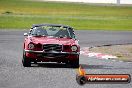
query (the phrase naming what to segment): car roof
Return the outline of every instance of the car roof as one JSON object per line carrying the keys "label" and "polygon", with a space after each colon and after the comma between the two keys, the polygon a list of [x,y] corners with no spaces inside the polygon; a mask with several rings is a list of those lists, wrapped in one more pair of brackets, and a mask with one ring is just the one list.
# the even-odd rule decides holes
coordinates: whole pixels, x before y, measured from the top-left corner
{"label": "car roof", "polygon": [[69,28],[73,28],[71,27],[66,25],[58,24],[34,24],[33,23],[32,28],[36,27],[47,26],[57,26],[55,27],[60,26],[61,28],[61,26]]}

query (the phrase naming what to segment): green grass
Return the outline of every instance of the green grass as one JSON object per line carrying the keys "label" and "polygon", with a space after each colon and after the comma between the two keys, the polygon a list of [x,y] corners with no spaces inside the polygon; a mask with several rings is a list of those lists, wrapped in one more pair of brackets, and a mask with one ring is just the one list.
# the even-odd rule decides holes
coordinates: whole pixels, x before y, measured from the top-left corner
{"label": "green grass", "polygon": [[45,23],[49,23],[64,24],[72,26],[76,29],[93,30],[132,30],[132,7],[130,6],[98,6],[86,4],[68,3],[47,2],[37,2],[33,1],[15,0],[0,0],[0,29],[28,29],[30,28],[32,24]]}

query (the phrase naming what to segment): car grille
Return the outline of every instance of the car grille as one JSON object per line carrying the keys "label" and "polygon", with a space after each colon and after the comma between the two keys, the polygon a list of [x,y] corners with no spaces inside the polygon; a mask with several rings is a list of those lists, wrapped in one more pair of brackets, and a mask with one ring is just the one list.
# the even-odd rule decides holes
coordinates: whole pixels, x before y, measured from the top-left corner
{"label": "car grille", "polygon": [[58,52],[62,51],[62,45],[56,44],[45,44],[44,46],[43,44],[43,49],[45,52],[54,51],[58,51]]}

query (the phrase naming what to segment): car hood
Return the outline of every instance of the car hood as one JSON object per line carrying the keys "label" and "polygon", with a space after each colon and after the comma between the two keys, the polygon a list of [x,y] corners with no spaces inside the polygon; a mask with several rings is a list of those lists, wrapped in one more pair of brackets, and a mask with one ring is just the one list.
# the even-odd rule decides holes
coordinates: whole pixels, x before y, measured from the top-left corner
{"label": "car hood", "polygon": [[57,44],[70,45],[76,44],[78,42],[74,39],[66,38],[61,38],[47,37],[32,37],[32,41],[37,44],[37,43],[46,44]]}

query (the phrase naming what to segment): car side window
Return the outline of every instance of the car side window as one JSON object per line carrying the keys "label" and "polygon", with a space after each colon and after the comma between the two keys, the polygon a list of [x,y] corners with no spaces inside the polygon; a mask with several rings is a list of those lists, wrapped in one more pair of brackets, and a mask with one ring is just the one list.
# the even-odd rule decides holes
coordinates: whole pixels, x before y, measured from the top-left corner
{"label": "car side window", "polygon": [[76,39],[75,33],[74,32],[72,28],[69,28],[69,31],[72,38]]}
{"label": "car side window", "polygon": [[29,32],[30,37],[32,34],[33,36],[33,34],[35,30],[36,29],[31,28]]}
{"label": "car side window", "polygon": [[30,36],[31,34],[33,29],[30,29],[29,34]]}

